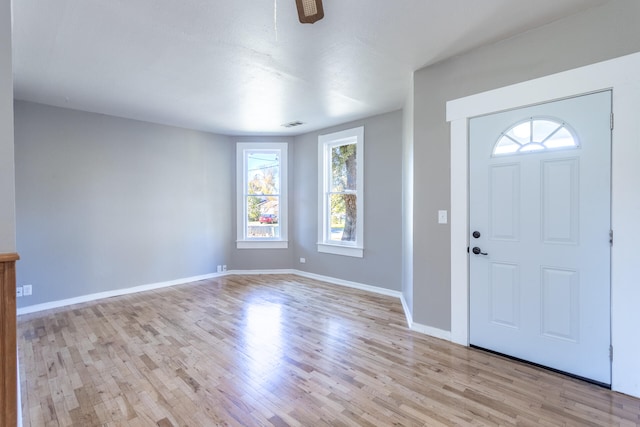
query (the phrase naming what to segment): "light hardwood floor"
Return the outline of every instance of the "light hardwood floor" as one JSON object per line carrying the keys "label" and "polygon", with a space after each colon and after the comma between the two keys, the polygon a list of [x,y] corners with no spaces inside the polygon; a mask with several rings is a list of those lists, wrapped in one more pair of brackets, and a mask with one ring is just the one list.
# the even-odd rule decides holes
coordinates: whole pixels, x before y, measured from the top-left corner
{"label": "light hardwood floor", "polygon": [[18,336],[24,426],[259,426],[516,425],[539,426],[563,425],[590,426],[640,426],[640,400],[544,370],[408,331],[400,302],[394,298],[336,286],[291,275],[232,276],[104,300],[19,317]]}

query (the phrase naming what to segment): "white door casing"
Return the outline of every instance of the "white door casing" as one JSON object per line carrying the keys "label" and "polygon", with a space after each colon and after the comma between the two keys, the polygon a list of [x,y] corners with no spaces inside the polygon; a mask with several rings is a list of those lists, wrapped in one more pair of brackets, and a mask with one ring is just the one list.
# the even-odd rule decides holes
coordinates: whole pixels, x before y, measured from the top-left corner
{"label": "white door casing", "polygon": [[[470,119],[470,232],[479,231],[479,237],[470,236],[470,246],[481,254],[470,253],[470,340],[472,344],[610,385],[610,243],[610,127],[611,93],[608,91]],[[507,152],[494,153],[497,141],[503,142],[500,148]],[[509,136],[500,136],[510,128]],[[575,146],[556,146],[571,143]]]}
{"label": "white door casing", "polygon": [[613,91],[614,128],[612,134],[612,226],[614,233],[614,242],[611,251],[611,285],[612,289],[611,316],[611,338],[613,349],[611,389],[640,398],[640,372],[637,368],[637,362],[640,358],[640,342],[637,338],[637,326],[640,322],[640,312],[637,308],[640,292],[637,281],[640,276],[640,265],[637,261],[637,243],[640,237],[640,193],[634,183],[640,182],[640,122],[637,117],[640,106],[640,52],[465,97],[447,102],[446,118],[451,128],[451,341],[463,345],[469,345],[469,325],[468,296],[469,292],[468,261],[468,120],[472,117],[608,89]]}

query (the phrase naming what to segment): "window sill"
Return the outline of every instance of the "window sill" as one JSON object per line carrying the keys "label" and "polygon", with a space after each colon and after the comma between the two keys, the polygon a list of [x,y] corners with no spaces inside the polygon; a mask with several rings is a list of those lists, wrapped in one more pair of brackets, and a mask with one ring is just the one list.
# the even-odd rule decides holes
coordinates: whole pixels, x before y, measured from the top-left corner
{"label": "window sill", "polygon": [[333,244],[321,243],[317,243],[317,248],[318,252],[352,257],[363,258],[363,253],[364,249],[362,247],[348,246]]}
{"label": "window sill", "polygon": [[253,241],[243,240],[237,240],[237,249],[288,249],[288,241],[284,240],[278,241],[259,241],[251,240]]}

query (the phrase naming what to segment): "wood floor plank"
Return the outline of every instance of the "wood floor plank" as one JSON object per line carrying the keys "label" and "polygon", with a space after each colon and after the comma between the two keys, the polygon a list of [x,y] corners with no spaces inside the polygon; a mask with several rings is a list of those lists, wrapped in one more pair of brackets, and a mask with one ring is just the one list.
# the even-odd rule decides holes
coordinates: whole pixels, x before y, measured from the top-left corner
{"label": "wood floor plank", "polygon": [[462,425],[491,426],[640,426],[640,400],[522,363],[409,331],[401,305],[397,299],[290,275],[231,276],[26,315],[17,319],[24,426],[370,426],[439,426]]}

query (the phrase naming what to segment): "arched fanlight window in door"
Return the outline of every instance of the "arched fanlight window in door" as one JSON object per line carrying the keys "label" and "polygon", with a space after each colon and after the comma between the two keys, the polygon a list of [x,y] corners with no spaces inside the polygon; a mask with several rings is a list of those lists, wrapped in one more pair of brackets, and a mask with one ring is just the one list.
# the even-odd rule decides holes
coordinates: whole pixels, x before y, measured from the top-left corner
{"label": "arched fanlight window in door", "polygon": [[560,120],[552,118],[542,118],[530,117],[513,125],[501,134],[493,149],[492,156],[499,156],[524,153],[529,153],[538,152],[546,150],[557,150],[564,149],[579,148],[579,143],[575,132],[564,122]]}

